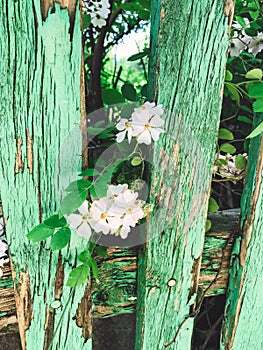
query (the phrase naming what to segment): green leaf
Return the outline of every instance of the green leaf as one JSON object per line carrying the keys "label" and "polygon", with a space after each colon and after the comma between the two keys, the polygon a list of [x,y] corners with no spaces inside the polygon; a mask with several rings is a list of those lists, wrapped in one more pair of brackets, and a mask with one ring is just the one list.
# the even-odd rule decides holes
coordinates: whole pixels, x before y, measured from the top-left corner
{"label": "green leaf", "polygon": [[253,37],[257,36],[257,29],[253,28],[245,28],[245,30],[244,28],[245,32],[248,36],[252,36]]}
{"label": "green leaf", "polygon": [[236,149],[233,145],[226,143],[225,143],[220,146],[220,150],[226,153],[228,153],[232,154],[236,153]]}
{"label": "green leaf", "polygon": [[139,157],[134,157],[131,161],[131,165],[133,166],[137,166],[141,164],[142,163],[142,159]]}
{"label": "green leaf", "polygon": [[246,138],[253,138],[257,136],[263,132],[263,122],[261,122]]}
{"label": "green leaf", "polygon": [[104,258],[107,256],[107,249],[105,247],[101,246],[96,246],[95,249],[98,255]]}
{"label": "green leaf", "polygon": [[229,82],[225,82],[225,87],[226,91],[228,91],[232,100],[235,101],[239,104],[240,104],[240,95],[238,91],[238,90],[235,85]]}
{"label": "green leaf", "polygon": [[253,84],[249,89],[249,96],[253,98],[263,98],[263,84],[261,83],[255,83],[257,84]]}
{"label": "green leaf", "polygon": [[105,121],[103,120],[96,122],[94,125],[95,128],[98,128],[104,124],[105,124]]}
{"label": "green leaf", "polygon": [[143,58],[149,55],[149,49],[146,49],[142,52],[140,52],[129,57],[128,60],[129,61],[135,61]]}
{"label": "green leaf", "polygon": [[253,113],[252,109],[244,105],[240,105],[240,109],[241,109],[251,114],[253,114]]}
{"label": "green leaf", "polygon": [[254,112],[263,112],[263,99],[260,99],[256,100],[253,104],[253,108]]}
{"label": "green leaf", "polygon": [[101,158],[97,160],[95,164],[95,166],[101,168],[105,168],[105,160]]}
{"label": "green leaf", "polygon": [[99,272],[99,271],[96,260],[92,258],[91,259],[91,266],[93,275],[95,279],[98,278]]}
{"label": "green leaf", "polygon": [[249,16],[250,14],[251,18],[255,20],[256,18],[257,20],[257,16],[258,17],[260,12],[258,11],[249,11]]}
{"label": "green leaf", "polygon": [[141,9],[142,8],[140,4],[135,1],[131,2],[128,2],[121,4],[120,8],[124,9],[125,10],[133,12]]}
{"label": "green leaf", "polygon": [[250,27],[257,30],[262,28],[261,27],[257,22],[258,21],[253,21],[251,22],[250,23]]}
{"label": "green leaf", "polygon": [[234,138],[233,133],[228,130],[224,128],[220,128],[219,131],[218,138],[224,140],[233,140]]}
{"label": "green leaf", "polygon": [[[65,190],[65,191],[70,192],[74,191],[87,189],[91,186],[92,182],[88,180],[79,180],[72,182]],[[90,170],[92,169],[87,169]]]}
{"label": "green leaf", "polygon": [[97,135],[101,133],[104,129],[104,128],[88,127],[87,130],[89,135]]}
{"label": "green leaf", "polygon": [[237,155],[235,158],[235,164],[236,168],[241,170],[245,168],[246,166],[247,161],[245,157],[241,155]]}
{"label": "green leaf", "polygon": [[248,124],[252,124],[252,120],[249,118],[245,116],[238,116],[237,119],[239,121],[241,121]]}
{"label": "green leaf", "polygon": [[102,90],[102,96],[103,102],[107,104],[108,105],[112,105],[125,102],[125,100],[123,96],[117,90],[113,89],[106,89]]}
{"label": "green leaf", "polygon": [[136,101],[137,99],[137,94],[136,90],[133,85],[129,83],[125,83],[122,87],[121,89],[123,97],[130,101]]}
{"label": "green leaf", "polygon": [[145,9],[141,9],[143,10],[139,10],[138,13],[139,18],[143,20],[149,20],[150,18],[150,11]]}
{"label": "green leaf", "polygon": [[63,215],[68,215],[72,213],[80,207],[87,197],[88,193],[88,190],[81,190],[83,191],[76,192],[72,192],[68,194],[68,195],[64,197],[60,205],[60,210]]}
{"label": "green leaf", "polygon": [[89,14],[83,14],[82,17],[82,23],[83,29],[85,29],[89,27],[91,22],[91,15]]}
{"label": "green leaf", "polygon": [[87,177],[91,176],[93,177],[98,175],[100,174],[98,170],[96,169],[85,169],[87,170],[83,170],[80,174],[77,175],[82,176],[89,176]]}
{"label": "green leaf", "polygon": [[225,77],[225,81],[231,81],[233,78],[233,74],[228,70],[226,70]]}
{"label": "green leaf", "polygon": [[248,79],[260,79],[261,81],[263,74],[263,73],[261,69],[257,68],[255,69],[253,69],[247,72],[245,76]]}
{"label": "green leaf", "polygon": [[211,220],[207,219],[206,223],[205,232],[208,232],[211,228],[212,224]]}
{"label": "green leaf", "polygon": [[91,196],[93,196],[96,200],[96,198],[100,198],[105,196],[107,192],[108,186],[107,188],[107,183],[105,183],[101,181],[99,183],[99,181],[97,182],[91,186],[90,191]]}
{"label": "green leaf", "polygon": [[56,228],[51,228],[47,226],[43,223],[40,224],[32,229],[26,236],[27,236],[27,238],[33,242],[39,242],[46,239],[54,233],[55,229]]}
{"label": "green leaf", "polygon": [[56,214],[52,216],[44,221],[44,224],[49,227],[54,228],[63,227],[67,225],[67,222],[65,218],[64,217],[60,218],[58,214]]}
{"label": "green leaf", "polygon": [[236,17],[237,22],[244,28],[245,26],[246,28],[246,23],[243,17],[237,16]]}
{"label": "green leaf", "polygon": [[142,96],[147,97],[148,93],[148,85],[146,84],[142,86],[141,91]]}
{"label": "green leaf", "polygon": [[90,265],[88,264],[82,264],[70,272],[66,285],[70,287],[75,287],[79,286],[86,281],[90,273]]}
{"label": "green leaf", "polygon": [[146,9],[150,11],[151,7],[151,0],[140,0],[140,5],[145,9]]}
{"label": "green leaf", "polygon": [[59,230],[52,236],[50,244],[50,248],[54,251],[59,250],[63,248],[67,245],[70,240],[71,234],[71,229],[70,231],[69,227],[64,227]]}
{"label": "green leaf", "polygon": [[214,198],[210,197],[209,201],[208,210],[209,212],[213,213],[218,211],[219,207],[219,206]]}
{"label": "green leaf", "polygon": [[82,251],[78,256],[78,260],[83,263],[86,263],[90,258],[90,254],[89,252],[85,250],[86,251]]}

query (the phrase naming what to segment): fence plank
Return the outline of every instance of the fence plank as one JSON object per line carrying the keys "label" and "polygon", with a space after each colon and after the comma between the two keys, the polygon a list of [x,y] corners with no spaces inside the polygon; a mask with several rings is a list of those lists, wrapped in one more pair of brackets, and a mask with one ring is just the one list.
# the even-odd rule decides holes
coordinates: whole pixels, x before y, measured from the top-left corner
{"label": "fence plank", "polygon": [[[1,62],[0,67],[1,83],[0,116],[1,120],[0,139],[0,177],[3,211],[6,222],[6,231],[15,277],[15,296],[21,340],[23,349],[47,349],[53,335],[53,331],[58,327],[58,331],[52,348],[67,349],[90,349],[91,339],[86,343],[90,330],[89,318],[86,314],[84,326],[78,318],[78,304],[84,295],[84,287],[78,288],[71,303],[65,314],[64,322],[58,323],[70,294],[70,288],[63,285],[76,261],[76,255],[84,242],[76,243],[73,238],[71,247],[62,251],[61,259],[57,254],[50,254],[49,243],[38,244],[30,243],[25,236],[30,229],[57,210],[62,191],[81,168],[81,133],[69,134],[72,128],[79,129],[81,117],[80,92],[81,54],[82,36],[80,28],[80,17],[79,2],[75,0],[58,2],[29,0],[12,1],[2,0],[0,6],[0,42]],[[54,309],[51,304],[56,300],[60,300],[61,307]],[[85,309],[89,309],[88,298],[85,298]],[[78,327],[76,323],[81,324],[82,328]],[[71,320],[75,317],[77,322]],[[82,337],[83,332],[86,338]]]}
{"label": "fence plank", "polygon": [[[246,181],[241,202],[241,228],[242,236],[236,239],[231,258],[231,264],[229,272],[230,276],[223,324],[222,328],[221,349],[245,350],[250,349],[259,350],[263,348],[263,310],[262,297],[263,275],[263,243],[262,236],[263,214],[263,137],[262,134],[251,140],[249,152]],[[254,117],[256,124],[263,120],[263,115],[259,114]]]}
{"label": "fence plank", "polygon": [[[166,115],[166,134],[155,148],[153,166],[152,187],[151,194],[156,210],[150,221],[146,239],[148,243],[139,258],[136,349],[190,349],[193,323],[193,318],[187,317],[195,307],[204,237],[204,232],[212,167],[221,106],[220,92],[222,88],[228,43],[227,35],[228,21],[225,15],[222,1],[183,1],[166,0],[162,1],[154,1],[154,10],[160,6],[160,17],[153,16],[152,31],[159,27],[159,35],[154,39],[153,51],[158,44],[157,81],[158,102],[171,112]],[[152,76],[152,84],[156,83]]]}

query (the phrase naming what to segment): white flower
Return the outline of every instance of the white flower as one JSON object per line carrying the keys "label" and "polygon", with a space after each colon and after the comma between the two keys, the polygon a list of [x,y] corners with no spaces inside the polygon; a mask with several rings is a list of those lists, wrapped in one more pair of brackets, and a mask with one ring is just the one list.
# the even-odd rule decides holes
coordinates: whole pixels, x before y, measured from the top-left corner
{"label": "white flower", "polygon": [[90,0],[85,0],[87,1],[83,1],[84,9],[85,12],[91,15],[91,22],[94,27],[98,27],[101,28],[106,25],[106,20],[108,17],[110,13],[110,4],[108,0],[102,0],[98,1]]}
{"label": "white flower", "polygon": [[157,141],[158,140],[161,133],[165,132],[164,130],[160,128],[164,124],[164,120],[159,117],[161,116],[157,115],[153,116],[150,120],[149,116],[148,116],[141,114],[134,113],[132,117],[133,135],[137,137],[138,144],[143,143],[144,143],[148,145],[151,143],[151,138],[155,141]]}
{"label": "white flower", "polygon": [[86,200],[78,209],[78,210],[80,214],[71,214],[67,217],[70,222],[70,226],[75,229],[79,236],[89,239],[91,235],[91,229],[88,223],[89,220],[88,203]]}
{"label": "white flower", "polygon": [[154,102],[152,102],[146,101],[145,103],[138,108],[134,108],[134,113],[131,115],[133,116],[135,115],[145,117],[149,117],[149,118],[155,115],[162,115],[164,112],[161,104],[156,106]]}
{"label": "white flower", "polygon": [[130,227],[135,227],[139,220],[143,218],[144,214],[143,210],[141,208],[138,204],[134,203],[136,204],[131,205],[126,209],[125,214],[123,220],[123,225],[124,229],[126,227],[132,226]]}
{"label": "white flower", "polygon": [[8,246],[4,241],[0,240],[0,259],[4,254],[5,256],[8,249]]}
{"label": "white flower", "polygon": [[126,191],[121,192],[118,196],[114,198],[114,203],[111,207],[111,210],[114,204],[120,208],[125,208],[131,205],[136,201],[138,196],[138,192],[135,192],[129,189],[124,190]]}
{"label": "white flower", "polygon": [[0,261],[0,267],[2,267],[9,262],[9,258],[1,258]]}
{"label": "white flower", "polygon": [[250,42],[248,46],[249,49],[247,50],[250,52],[255,56],[260,52],[263,50],[263,33],[259,32],[261,33],[258,33],[257,37],[252,37]]}
{"label": "white flower", "polygon": [[0,219],[0,231],[2,231],[4,227],[4,221],[2,216]]}
{"label": "white flower", "polygon": [[148,145],[150,144],[152,139],[156,142],[159,138],[159,135],[165,131],[159,127],[164,126],[164,120],[159,117],[164,113],[162,105],[156,105],[153,101],[152,103],[147,101],[142,105],[138,108],[134,108],[134,112],[132,113],[131,120],[125,119],[121,119],[119,123],[116,126],[121,132],[116,135],[117,142],[119,143],[124,140],[127,132],[129,144],[131,141],[132,137],[136,137],[139,144],[140,143],[144,143]]}
{"label": "white flower", "polygon": [[108,212],[112,216],[120,218],[123,226],[123,231],[121,231],[124,235],[124,232],[128,233],[130,231],[124,230],[129,228],[130,226],[133,227],[137,224],[139,219],[143,218],[144,213],[140,206],[141,202],[137,200],[138,193],[131,190],[127,189],[114,198],[114,202],[111,206]]}
{"label": "white flower", "polygon": [[120,230],[120,236],[122,239],[126,239],[128,237],[128,233],[131,231],[130,227],[126,227],[122,226]]}
{"label": "white flower", "polygon": [[121,119],[119,123],[116,126],[117,129],[121,131],[121,132],[116,135],[117,141],[119,143],[123,141],[127,132],[128,138],[128,142],[130,143],[131,141],[133,129],[131,123],[126,119]]}
{"label": "white flower", "polygon": [[109,208],[112,203],[112,200],[106,197],[104,197],[97,200],[95,200],[92,204],[90,208],[90,212],[91,218],[90,223],[95,232],[102,232],[105,234],[111,233],[115,233],[118,230],[122,223],[120,219],[116,217],[116,218],[108,214],[108,212]]}
{"label": "white flower", "polygon": [[230,51],[230,55],[231,57],[236,56],[236,57],[240,55],[241,51],[245,50],[247,46],[239,37],[234,37],[236,38],[232,38]]}
{"label": "white flower", "polygon": [[108,185],[107,196],[108,197],[112,197],[112,199],[128,189],[128,185],[126,184],[119,184],[117,185]]}
{"label": "white flower", "polygon": [[106,23],[105,19],[102,18],[98,15],[97,15],[93,17],[92,20],[92,24],[96,27],[102,28],[102,27],[106,25]]}

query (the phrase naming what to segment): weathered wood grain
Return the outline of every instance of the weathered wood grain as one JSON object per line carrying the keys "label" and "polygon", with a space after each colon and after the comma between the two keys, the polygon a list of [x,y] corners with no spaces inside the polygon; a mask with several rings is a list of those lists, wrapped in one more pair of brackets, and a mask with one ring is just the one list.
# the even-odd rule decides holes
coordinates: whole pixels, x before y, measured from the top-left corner
{"label": "weathered wood grain", "polygon": [[[229,273],[230,275],[226,304],[221,336],[221,350],[241,350],[254,349],[259,350],[263,348],[263,306],[262,297],[263,275],[263,242],[262,238],[263,216],[263,137],[262,134],[250,141],[246,181],[241,202],[241,229],[242,235],[236,239],[232,253]],[[263,119],[262,113],[255,116],[255,125],[258,125]]]}
{"label": "weathered wood grain", "polygon": [[[158,102],[163,104],[164,108],[170,112],[165,115],[166,122],[164,127],[167,132],[154,147],[154,154],[151,198],[155,205],[156,210],[150,221],[147,237],[148,243],[139,256],[139,274],[138,279],[136,349],[190,349],[193,324],[193,318],[189,318],[181,328],[180,325],[195,307],[204,238],[204,232],[212,168],[221,107],[220,92],[222,88],[228,43],[228,20],[225,16],[222,1],[194,1],[154,0],[154,9],[160,6],[159,17],[155,16],[151,31],[158,32],[152,46],[159,57],[156,61],[158,98]],[[180,329],[177,339],[173,339],[178,329]],[[153,77],[149,84],[155,84]]]}
{"label": "weathered wood grain", "polygon": [[[70,295],[70,288],[65,286],[65,282],[76,261],[77,253],[83,249],[84,241],[72,239],[71,247],[62,251],[60,261],[57,254],[51,254],[48,241],[42,244],[35,244],[28,241],[25,234],[37,224],[56,211],[64,188],[74,179],[81,167],[81,157],[82,149],[80,128],[81,112],[80,92],[81,88],[81,57],[82,35],[80,27],[80,16],[79,3],[75,1],[60,1],[47,8],[47,13],[43,16],[41,5],[50,3],[49,1],[29,0],[10,1],[0,0],[0,53],[1,57],[0,66],[1,82],[0,119],[1,123],[0,136],[0,192],[6,224],[6,232],[13,264],[13,272],[18,321],[23,349],[35,349],[36,345],[40,349],[46,349],[52,338],[54,330],[58,327],[52,349],[90,349],[92,340],[86,341],[90,334],[82,336],[83,329],[77,325],[74,319],[85,290],[84,286],[77,289],[71,302],[65,312],[63,323],[58,323]],[[62,306],[56,309],[52,308],[53,300],[60,300]],[[89,327],[86,321],[83,327]]]}

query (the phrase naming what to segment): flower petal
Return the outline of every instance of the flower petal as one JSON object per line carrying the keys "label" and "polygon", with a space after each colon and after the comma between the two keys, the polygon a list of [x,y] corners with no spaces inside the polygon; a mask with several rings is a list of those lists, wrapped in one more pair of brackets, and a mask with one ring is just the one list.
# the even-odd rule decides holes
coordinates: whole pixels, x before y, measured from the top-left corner
{"label": "flower petal", "polygon": [[158,141],[160,134],[164,132],[164,130],[159,128],[151,128],[150,131],[152,138],[154,141]]}
{"label": "flower petal", "polygon": [[122,227],[120,232],[120,236],[122,239],[126,239],[128,235],[128,233],[129,233],[131,229],[126,227]]}
{"label": "flower petal", "polygon": [[90,238],[92,233],[91,230],[90,226],[86,223],[85,222],[81,224],[77,230],[78,235],[84,238],[88,239]]}
{"label": "flower petal", "polygon": [[129,122],[128,121],[127,119],[121,119],[119,123],[117,123],[116,128],[121,131],[121,130],[125,129],[125,123]]}
{"label": "flower petal", "polygon": [[145,129],[138,137],[137,140],[139,144],[144,143],[147,145],[151,144],[151,135],[149,131],[150,130]]}
{"label": "flower petal", "polygon": [[78,208],[78,211],[83,215],[88,215],[88,201],[85,200],[82,205]]}
{"label": "flower petal", "polygon": [[70,226],[73,228],[77,228],[82,222],[82,215],[76,214],[70,214],[67,218],[70,222]]}
{"label": "flower petal", "polygon": [[153,117],[150,121],[150,125],[153,127],[160,127],[164,125],[164,120],[157,115]]}
{"label": "flower petal", "polygon": [[125,130],[121,132],[116,135],[116,140],[119,144],[120,143],[125,139],[126,132],[126,128]]}

